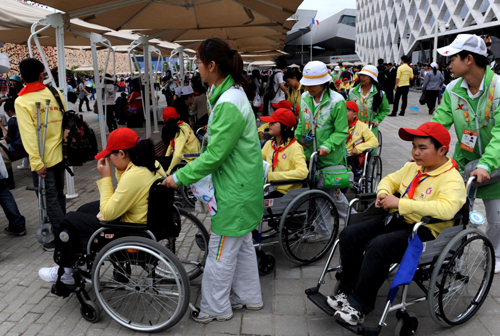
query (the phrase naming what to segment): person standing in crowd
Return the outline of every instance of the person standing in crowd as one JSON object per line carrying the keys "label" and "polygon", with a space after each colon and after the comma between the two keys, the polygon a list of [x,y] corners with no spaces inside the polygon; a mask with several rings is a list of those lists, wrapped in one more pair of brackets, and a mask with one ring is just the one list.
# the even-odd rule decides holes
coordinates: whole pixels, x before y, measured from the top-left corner
{"label": "person standing in crowd", "polygon": [[[64,192],[64,175],[65,169],[63,161],[62,142],[62,109],[66,110],[66,106],[60,106],[51,91],[43,84],[44,78],[44,67],[41,62],[33,58],[27,58],[20,62],[19,67],[22,78],[26,84],[25,88],[19,92],[19,96],[15,102],[15,106],[22,143],[29,156],[34,184],[37,188],[39,176],[45,179],[47,213],[54,232],[58,231],[66,213],[66,198]],[[46,134],[44,153],[44,162],[41,158],[38,147],[37,122],[37,111],[35,107],[35,102],[43,102],[40,112],[40,119],[45,121],[45,113],[49,113],[46,129],[42,128]],[[54,250],[54,244],[53,240],[42,245],[45,250]],[[50,99],[49,111],[46,111],[45,101]],[[65,100],[61,100],[63,105]]]}
{"label": "person standing in crowd", "polygon": [[173,95],[170,86],[173,80],[172,75],[170,70],[167,70],[161,81],[162,87],[162,92],[164,95],[168,106],[171,106],[173,99]]}
{"label": "person standing in crowd", "polygon": [[331,72],[330,76],[332,77],[334,84],[337,80],[341,80],[341,69],[338,65],[334,67],[334,71],[332,72]]}
{"label": "person standing in crowd", "polygon": [[386,80],[385,75],[386,68],[384,64],[384,59],[380,58],[377,62],[377,66],[376,68],[378,72],[378,83],[381,88],[385,91],[387,84]]}
{"label": "person standing in crowd", "polygon": [[6,97],[1,99],[0,100],[0,105],[8,99],[13,98],[11,99],[15,99],[17,98],[19,93],[23,88],[23,86],[21,78],[16,74],[17,75],[13,75],[10,79],[10,82],[11,86],[10,86]]}
{"label": "person standing in crowd", "polygon": [[[345,100],[341,95],[330,90],[329,85],[331,78],[324,63],[319,61],[311,61],[305,66],[301,83],[307,92],[302,95],[299,120],[295,134],[296,140],[303,146],[306,158],[310,158],[314,147],[312,141],[316,141],[316,147],[319,152],[318,169],[338,165],[345,165],[346,156],[345,143],[348,133],[348,126]],[[318,219],[320,221],[314,235],[306,241],[315,242],[329,239],[331,232],[331,219],[329,214]],[[338,189],[324,189],[334,200],[340,217],[346,218],[348,207],[348,203],[343,193]],[[315,137],[311,138],[311,132],[315,128]]]}
{"label": "person standing in crowd", "polygon": [[401,57],[401,64],[397,71],[396,80],[396,84],[394,88],[396,92],[395,98],[393,106],[393,110],[391,114],[388,115],[391,117],[396,117],[398,110],[400,97],[402,100],[401,108],[399,116],[404,116],[407,105],[408,94],[410,85],[410,80],[414,77],[412,68],[408,67],[409,58],[405,55]]}
{"label": "person standing in crowd", "polygon": [[294,115],[299,116],[300,109],[301,95],[303,94],[304,90],[300,81],[303,75],[299,71],[295,70],[289,70],[284,74],[284,79],[289,89],[289,94],[287,100],[291,103],[292,107],[291,110],[296,114]]}
{"label": "person standing in crowd", "polygon": [[372,125],[372,131],[376,137],[378,135],[378,128],[380,124],[390,112],[390,107],[385,93],[381,88],[378,82],[379,73],[376,67],[372,65],[367,65],[359,72],[360,84],[350,90],[348,100],[357,104],[359,108],[358,119],[369,126]]}
{"label": "person standing in crowd", "polygon": [[424,63],[423,68],[420,72],[420,80],[423,82],[425,79],[426,74],[429,72],[429,64],[425,64]]}
{"label": "person standing in crowd", "polygon": [[281,56],[276,59],[276,66],[277,70],[274,76],[273,84],[273,90],[277,93],[272,100],[271,98],[270,104],[277,104],[281,101],[286,99],[286,97],[289,93],[287,88],[285,85],[284,77],[284,73],[287,67],[287,63],[285,57]]}
{"label": "person standing in crowd", "polygon": [[351,82],[351,84],[353,87],[359,84],[359,79],[358,74],[361,68],[359,65],[354,65],[353,68],[353,74]]}
{"label": "person standing in crowd", "polygon": [[425,98],[427,106],[429,110],[429,114],[432,115],[434,112],[436,104],[436,100],[437,100],[444,83],[444,77],[442,73],[437,68],[437,63],[433,62],[431,65],[432,70],[425,75],[422,90],[425,94]]}
{"label": "person standing in crowd", "polygon": [[208,323],[214,320],[225,321],[232,318],[234,309],[246,308],[256,310],[263,307],[256,254],[253,245],[251,232],[259,225],[263,215],[263,166],[255,118],[250,104],[242,87],[247,82],[243,74],[243,62],[239,53],[226,41],[219,38],[204,40],[197,49],[198,68],[203,79],[210,87],[208,98],[210,114],[207,132],[207,147],[202,149],[201,156],[165,179],[164,184],[173,188],[183,185],[190,185],[211,173],[216,196],[217,214],[212,217],[212,222],[208,256],[204,270],[201,288],[202,295],[199,316],[191,316],[197,322]]}
{"label": "person standing in crowd", "polygon": [[105,74],[104,81],[103,99],[105,107],[105,117],[108,128],[109,133],[118,128],[116,121],[116,97],[115,97],[117,89],[114,79],[110,74]]}
{"label": "person standing in crowd", "polygon": [[190,86],[186,86],[181,89],[180,96],[173,102],[172,107],[174,107],[179,115],[181,120],[189,125],[190,123],[190,119],[189,112],[190,108],[194,101],[194,89]]}
{"label": "person standing in crowd", "polygon": [[2,130],[4,139],[8,146],[9,151],[14,153],[16,152],[21,153],[25,152],[19,131],[18,123],[15,111],[15,99],[11,98],[6,101],[4,108],[5,111],[9,117],[7,124],[8,128],[6,130],[2,123],[0,123],[0,127]]}
{"label": "person standing in crowd", "polygon": [[385,74],[386,78],[386,83],[387,83],[385,92],[388,100],[389,104],[393,104],[394,95],[394,91],[393,88],[395,87],[396,79],[396,70],[391,62],[386,65],[386,70]]}
{"label": "person standing in crowd", "polygon": [[79,112],[83,112],[82,110],[82,106],[84,102],[86,103],[87,111],[87,112],[92,111],[89,105],[89,100],[87,96],[90,94],[88,90],[87,92],[87,87],[85,86],[84,79],[81,79],[79,84],[78,87],[79,92],[78,97],[80,101],[79,104]]}
{"label": "person standing in crowd", "polygon": [[[491,173],[500,167],[500,109],[495,101],[500,100],[500,77],[494,74],[488,65],[487,50],[484,40],[477,35],[469,34],[459,34],[451,44],[437,50],[442,56],[451,57],[450,69],[456,79],[448,84],[444,93],[442,103],[436,110],[432,121],[442,123],[448,130],[453,124],[458,140],[453,157],[461,168],[471,161],[478,160],[474,170],[469,174],[477,176],[476,184],[481,184],[489,181]],[[496,258],[495,273],[500,273],[500,182],[476,187],[471,196],[473,202],[475,198],[483,199],[488,224],[486,229],[486,233],[494,248]],[[465,143],[465,139],[472,140]]]}
{"label": "person standing in crowd", "polygon": [[[0,177],[0,205],[2,208],[8,221],[8,226],[4,228],[4,233],[8,235],[23,236],[27,234],[26,227],[26,222],[25,217],[20,214],[17,204],[12,194],[9,189],[7,177],[9,176],[3,176],[3,173]],[[0,155],[0,165],[4,165],[3,159]]]}
{"label": "person standing in crowd", "polygon": [[255,85],[256,89],[260,96],[263,94],[262,87],[260,80],[260,71],[257,69],[253,69],[251,75],[251,80],[254,85]]}

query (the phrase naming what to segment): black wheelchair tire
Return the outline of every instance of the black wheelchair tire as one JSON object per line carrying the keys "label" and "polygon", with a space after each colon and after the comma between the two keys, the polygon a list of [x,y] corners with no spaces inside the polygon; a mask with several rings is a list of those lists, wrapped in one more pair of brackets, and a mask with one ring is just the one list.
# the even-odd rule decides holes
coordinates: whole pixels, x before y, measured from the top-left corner
{"label": "black wheelchair tire", "polygon": [[408,313],[411,323],[411,325],[407,322],[402,318],[398,320],[394,334],[396,336],[408,336],[413,335],[416,333],[418,326],[418,319],[416,314],[412,312]]}
{"label": "black wheelchair tire", "polygon": [[378,185],[382,178],[383,170],[382,162],[381,157],[377,154],[373,154],[375,155],[371,155],[367,166],[368,172],[367,171],[368,178],[365,180],[367,193],[372,193],[376,192]]}
{"label": "black wheelchair tire", "polygon": [[100,310],[97,304],[92,301],[88,300],[87,299],[81,307],[80,306],[80,311],[81,315],[85,320],[89,322],[94,323],[98,321],[100,317]]}
{"label": "black wheelchair tire", "polygon": [[[322,258],[332,247],[339,229],[339,216],[337,210],[333,201],[327,193],[321,190],[309,190],[295,197],[286,208],[280,220],[279,233],[279,242],[281,249],[288,260],[296,264],[303,265],[309,264]],[[332,231],[330,236],[326,242],[325,246],[316,253],[310,257],[303,257],[294,252],[292,238],[296,238],[303,232],[303,236],[298,238],[297,241],[300,241],[299,246],[304,241],[304,237],[308,234],[311,225],[307,224],[297,227],[287,227],[287,220],[290,224],[292,218],[305,211],[300,209],[303,204],[312,199],[319,200],[321,199],[330,205],[330,213],[333,218]],[[308,206],[308,212],[316,208],[316,204],[312,207]]]}
{"label": "black wheelchair tire", "polygon": [[380,157],[382,152],[382,148],[383,138],[382,133],[379,128],[378,130],[377,139],[378,139],[379,145],[377,149],[377,153]]}
{"label": "black wheelchair tire", "polygon": [[[484,233],[477,229],[469,228],[459,233],[452,239],[448,243],[439,256],[434,267],[429,283],[429,287],[427,297],[429,312],[434,322],[443,327],[450,327],[456,325],[462,324],[469,320],[480,308],[487,296],[493,280],[495,263],[495,254],[491,243]],[[457,280],[469,279],[468,275],[463,275],[459,272],[455,272],[455,265],[459,265],[461,270],[463,261],[458,259],[464,258],[464,254],[467,247],[477,240],[482,240],[483,244],[483,252],[488,253],[486,258],[490,261],[484,266],[475,268],[484,271],[480,286],[476,294],[472,299],[471,303],[463,313],[459,314],[457,319],[453,319],[447,315],[443,306],[443,297],[446,280],[455,273],[461,277]],[[468,280],[464,280],[467,286],[470,282]],[[446,293],[449,293],[447,288]]]}

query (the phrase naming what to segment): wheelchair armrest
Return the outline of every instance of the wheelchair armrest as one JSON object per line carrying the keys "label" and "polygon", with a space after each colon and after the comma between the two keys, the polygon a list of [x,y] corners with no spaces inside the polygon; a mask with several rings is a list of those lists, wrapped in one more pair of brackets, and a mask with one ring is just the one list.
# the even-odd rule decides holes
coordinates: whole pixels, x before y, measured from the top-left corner
{"label": "wheelchair armrest", "polygon": [[134,223],[115,221],[101,221],[100,224],[101,226],[106,228],[123,229],[137,231],[144,231],[148,229],[146,224]]}
{"label": "wheelchair armrest", "polygon": [[373,148],[369,148],[365,150],[365,153],[369,153],[373,151]]}
{"label": "wheelchair armrest", "polygon": [[[425,223],[426,224],[434,224],[444,222],[449,220],[443,220],[425,216],[426,217],[422,217],[421,222]],[[451,219],[449,219],[454,221],[463,219],[463,214],[459,212]]]}
{"label": "wheelchair armrest", "polygon": [[354,196],[361,201],[371,200],[375,200],[377,198],[377,194],[375,193],[364,193],[366,194],[361,194]]}
{"label": "wheelchair armrest", "polygon": [[304,179],[306,180],[289,180],[273,181],[269,181],[268,183],[273,186],[277,186],[293,184],[303,184],[308,182],[308,179]]}

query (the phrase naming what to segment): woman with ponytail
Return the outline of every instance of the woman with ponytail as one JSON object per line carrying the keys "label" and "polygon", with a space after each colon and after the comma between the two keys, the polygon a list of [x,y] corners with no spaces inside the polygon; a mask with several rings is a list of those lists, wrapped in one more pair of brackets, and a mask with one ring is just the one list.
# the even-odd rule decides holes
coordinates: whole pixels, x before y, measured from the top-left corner
{"label": "woman with ponytail", "polygon": [[211,219],[211,235],[208,247],[209,251],[202,282],[202,296],[199,315],[191,317],[196,321],[202,323],[208,323],[214,320],[225,321],[232,318],[234,309],[247,308],[257,310],[263,307],[257,261],[251,233],[259,224],[263,215],[263,166],[254,113],[243,88],[246,83],[246,79],[243,73],[243,62],[241,56],[227,41],[217,38],[204,40],[197,49],[198,68],[203,81],[209,85],[208,99],[209,117],[206,138],[208,145],[203,147],[201,156],[165,179],[164,185],[174,188],[183,185],[190,185],[211,174],[217,203],[217,212]]}
{"label": "woman with ponytail", "polygon": [[[95,156],[97,162],[97,169],[101,176],[97,183],[100,195],[100,201],[89,203],[82,206],[75,212],[70,212],[66,214],[58,232],[54,232],[55,242],[54,260],[59,266],[39,269],[39,275],[44,281],[55,283],[58,278],[58,268],[63,266],[64,272],[60,279],[64,284],[73,285],[75,281],[72,275],[71,261],[74,260],[74,255],[86,247],[89,239],[94,232],[101,227],[99,222],[116,220],[147,225],[149,188],[156,179],[167,176],[155,158],[154,146],[150,139],[144,140],[140,139],[136,132],[127,128],[120,128],[110,133],[105,149]],[[114,191],[110,163],[115,167],[118,184]],[[70,242],[60,242],[59,233],[63,230],[68,232]]]}
{"label": "woman with ponytail", "polygon": [[[168,148],[165,155],[166,159],[164,162],[159,161],[165,169],[167,161],[168,163],[167,174],[170,174],[173,167],[180,163],[183,158],[184,154],[200,153],[200,144],[198,139],[189,125],[181,120],[179,120],[179,116],[174,107],[168,107],[163,110],[163,118],[165,125],[162,130],[162,140]],[[190,162],[195,158],[186,158],[185,161]]]}

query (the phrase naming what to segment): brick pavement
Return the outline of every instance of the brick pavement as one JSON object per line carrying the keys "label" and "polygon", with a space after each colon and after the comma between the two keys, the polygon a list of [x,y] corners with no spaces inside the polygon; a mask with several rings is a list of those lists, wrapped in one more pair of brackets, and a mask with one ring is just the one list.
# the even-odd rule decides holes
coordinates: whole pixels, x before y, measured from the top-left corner
{"label": "brick pavement", "polygon": [[[24,189],[28,185],[32,185],[30,172],[14,169],[16,188],[13,192],[21,212],[27,219],[28,235],[22,237],[0,236],[0,335],[127,335],[138,334],[120,326],[104,313],[98,323],[90,324],[81,318],[77,299],[73,296],[63,299],[50,294],[50,285],[42,282],[36,274],[40,267],[53,265],[52,254],[42,250],[36,239],[36,232],[38,225],[38,208],[35,194]],[[310,266],[297,267],[285,259],[278,247],[268,249],[276,255],[277,265],[274,273],[260,278],[264,300],[264,308],[259,312],[236,311],[232,320],[225,322],[213,322],[207,325],[198,324],[189,319],[189,312],[176,326],[163,334],[170,335],[284,335],[313,336],[331,334],[349,334],[307,300],[303,289],[314,286],[324,264],[324,259]],[[487,335],[498,334],[500,329],[500,287],[497,274],[489,296],[480,311],[467,324],[449,329],[443,329],[434,324],[430,318],[424,303],[408,308],[419,316],[420,325],[418,331],[420,335],[438,334],[443,335]],[[384,175],[402,166],[410,155],[411,144],[398,140],[397,129],[403,126],[415,127],[431,118],[422,106],[418,112],[407,109],[407,117],[388,118],[381,126],[384,138],[383,155]],[[68,200],[68,212],[85,203],[98,199],[98,190],[95,182],[98,177],[94,161],[82,167],[75,167],[77,198]],[[388,283],[381,289],[376,312],[368,317],[368,325],[375,325],[382,309],[383,301],[389,287]],[[200,278],[191,283],[191,301],[199,305]],[[387,321],[389,326],[382,331],[383,335],[393,334],[396,322],[395,315],[391,313]],[[85,117],[97,132],[98,128],[95,113],[84,113]],[[327,294],[332,291],[334,283],[329,275],[322,291]],[[418,93],[410,92],[409,106],[418,106]],[[206,215],[197,213],[200,219],[209,226],[210,219]],[[5,215],[0,210],[0,221],[6,225]],[[485,213],[481,204],[475,208]],[[154,134],[153,139],[159,141],[159,134]],[[146,132],[142,128],[140,136]],[[410,293],[418,293],[413,289]]]}

